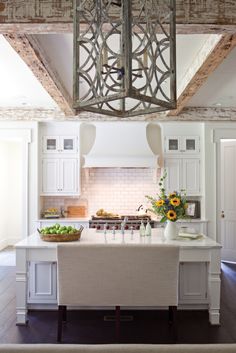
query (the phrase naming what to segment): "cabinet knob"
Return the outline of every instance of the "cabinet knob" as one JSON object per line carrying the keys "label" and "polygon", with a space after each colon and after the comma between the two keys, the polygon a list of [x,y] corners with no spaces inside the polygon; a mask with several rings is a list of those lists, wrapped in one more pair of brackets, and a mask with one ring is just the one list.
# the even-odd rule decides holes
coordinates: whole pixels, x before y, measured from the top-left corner
{"label": "cabinet knob", "polygon": [[221,218],[225,218],[225,215],[223,210],[221,213]]}

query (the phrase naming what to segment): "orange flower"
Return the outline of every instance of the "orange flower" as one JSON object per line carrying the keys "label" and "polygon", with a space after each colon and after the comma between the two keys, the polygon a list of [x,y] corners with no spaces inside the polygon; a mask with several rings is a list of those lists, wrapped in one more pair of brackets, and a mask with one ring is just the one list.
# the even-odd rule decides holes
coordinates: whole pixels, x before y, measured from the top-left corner
{"label": "orange flower", "polygon": [[156,202],[156,206],[159,207],[163,206],[165,202],[163,202],[165,201],[161,199]]}
{"label": "orange flower", "polygon": [[175,211],[171,210],[169,210],[166,215],[169,220],[176,220],[176,218],[177,216]]}
{"label": "orange flower", "polygon": [[180,205],[180,199],[176,197],[174,197],[174,198],[170,200],[171,205],[175,206],[176,207]]}

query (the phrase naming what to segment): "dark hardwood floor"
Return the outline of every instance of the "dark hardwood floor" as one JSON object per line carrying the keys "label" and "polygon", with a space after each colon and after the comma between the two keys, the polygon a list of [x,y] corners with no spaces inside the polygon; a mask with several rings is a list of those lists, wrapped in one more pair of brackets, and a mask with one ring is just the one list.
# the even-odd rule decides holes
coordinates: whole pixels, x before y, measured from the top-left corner
{"label": "dark hardwood floor", "polygon": [[[217,327],[210,326],[208,322],[208,313],[205,311],[178,311],[178,343],[229,343],[236,342],[236,265],[232,264],[222,264],[222,289],[221,312],[221,326]],[[25,327],[23,326],[16,326],[15,305],[15,266],[0,266],[0,343],[56,343],[57,319],[57,313],[52,311],[31,311],[29,314],[29,325]],[[69,343],[94,344],[115,342],[115,323],[103,320],[105,314],[112,314],[108,311],[72,311],[68,313],[68,322],[64,329],[64,342]],[[167,322],[167,312],[163,311],[133,311],[128,313],[134,315],[134,320],[130,322],[121,322],[121,342],[126,343],[169,343],[171,338]]]}

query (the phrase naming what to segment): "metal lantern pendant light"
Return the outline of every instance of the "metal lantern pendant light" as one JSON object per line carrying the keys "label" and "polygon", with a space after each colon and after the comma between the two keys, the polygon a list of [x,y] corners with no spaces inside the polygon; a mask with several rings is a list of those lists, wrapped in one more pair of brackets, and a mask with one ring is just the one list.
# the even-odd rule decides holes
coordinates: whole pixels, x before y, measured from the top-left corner
{"label": "metal lantern pendant light", "polygon": [[74,109],[79,110],[84,110],[113,116],[124,117],[134,116],[174,109],[176,105],[176,42],[175,19],[175,0],[75,0],[74,17]]}

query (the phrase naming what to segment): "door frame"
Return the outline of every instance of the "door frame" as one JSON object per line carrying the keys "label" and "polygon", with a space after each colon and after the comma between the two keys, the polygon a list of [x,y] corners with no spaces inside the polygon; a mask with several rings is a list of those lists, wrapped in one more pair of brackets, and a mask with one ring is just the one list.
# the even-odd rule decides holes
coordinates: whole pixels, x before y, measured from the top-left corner
{"label": "door frame", "polygon": [[222,129],[218,128],[213,130],[213,141],[216,145],[216,151],[215,149],[216,155],[216,186],[215,190],[216,194],[216,240],[221,243],[221,220],[219,214],[220,216],[221,210],[221,192],[218,191],[221,190],[221,143],[220,143],[222,139],[229,140],[236,140],[236,128],[232,128]]}
{"label": "door frame", "polygon": [[9,141],[20,141],[22,144],[22,202],[22,239],[28,235],[29,225],[29,145],[32,141],[31,134],[31,129],[24,129],[4,128],[0,128],[0,140]]}

